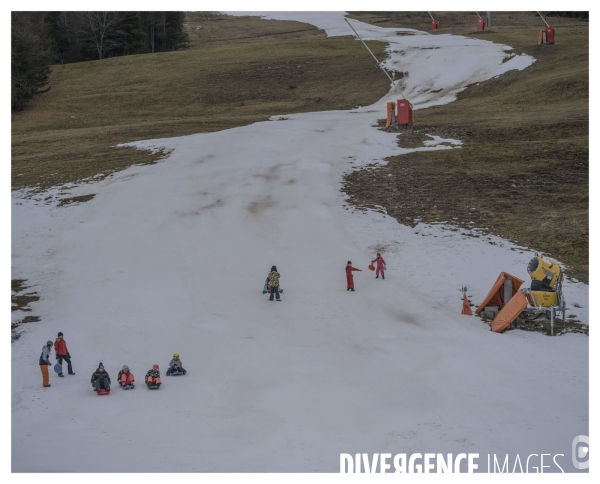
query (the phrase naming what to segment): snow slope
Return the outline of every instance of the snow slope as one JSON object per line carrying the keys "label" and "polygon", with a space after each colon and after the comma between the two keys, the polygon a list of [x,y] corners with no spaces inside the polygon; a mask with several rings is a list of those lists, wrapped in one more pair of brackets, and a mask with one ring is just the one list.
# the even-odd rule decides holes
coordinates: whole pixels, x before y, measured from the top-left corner
{"label": "snow slope", "polygon": [[[498,336],[476,318],[462,317],[460,285],[467,285],[475,303],[482,299],[502,269],[528,280],[525,267],[532,253],[497,238],[473,238],[440,226],[419,225],[413,230],[378,212],[364,214],[346,209],[339,182],[344,171],[402,152],[393,135],[371,128],[393,92],[374,105],[354,110],[291,115],[227,131],[135,143],[141,148],[165,147],[174,151],[167,160],[154,166],[132,167],[100,182],[69,189],[69,196],[96,193],[88,203],[56,208],[57,189],[32,199],[16,192],[12,198],[13,277],[32,280],[42,299],[32,305],[43,322],[23,326],[26,332],[12,347],[12,472],[232,472],[338,472],[340,453],[487,452],[499,454],[562,453],[567,468],[573,436],[588,433],[588,338],[572,334],[557,338],[516,331]],[[504,62],[504,47],[477,40],[415,33],[412,37],[354,22],[361,35],[390,43],[388,63],[409,71],[404,94],[418,107],[449,101],[467,85],[533,62],[530,58]],[[128,364],[141,384],[145,372],[156,362],[164,372],[173,352],[179,352],[188,375],[164,380],[163,388],[152,393],[142,387],[100,398],[93,393],[88,379],[100,360],[114,379],[121,365]],[[63,330],[77,375],[60,379],[51,374],[51,388],[43,389],[37,363],[41,346]],[[260,290],[271,264],[278,266],[284,291],[282,304],[270,303]],[[340,12],[302,18],[327,28],[330,35],[347,35]],[[587,321],[587,285],[566,283],[567,303],[579,302],[578,318]],[[383,254],[389,268],[384,282],[365,269],[377,250]],[[366,271],[355,273],[356,293],[346,292],[344,268],[347,259]],[[58,445],[63,459],[48,450]]]}

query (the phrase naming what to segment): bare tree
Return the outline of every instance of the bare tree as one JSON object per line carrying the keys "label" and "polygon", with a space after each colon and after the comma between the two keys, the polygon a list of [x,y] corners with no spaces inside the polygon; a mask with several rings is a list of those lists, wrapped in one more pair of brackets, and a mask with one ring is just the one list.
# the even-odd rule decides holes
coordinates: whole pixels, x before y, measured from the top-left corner
{"label": "bare tree", "polygon": [[79,31],[83,40],[88,43],[89,47],[97,53],[99,59],[103,59],[108,51],[119,44],[115,39],[119,29],[121,18],[119,12],[79,12]]}

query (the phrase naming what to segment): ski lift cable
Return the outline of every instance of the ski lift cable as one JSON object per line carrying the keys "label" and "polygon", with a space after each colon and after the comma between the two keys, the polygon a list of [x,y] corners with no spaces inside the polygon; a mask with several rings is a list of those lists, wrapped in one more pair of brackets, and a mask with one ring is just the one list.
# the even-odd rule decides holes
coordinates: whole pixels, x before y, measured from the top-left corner
{"label": "ski lift cable", "polygon": [[435,20],[431,13],[428,11],[427,13],[429,14],[432,20]]}
{"label": "ski lift cable", "polygon": [[[393,87],[394,86],[399,89],[399,86],[395,84],[394,80],[392,78],[382,65],[378,60],[377,58],[369,48],[364,41],[352,26],[346,17],[344,17],[344,19],[348,24],[350,27],[372,56],[376,62],[377,64],[382,70],[391,82]],[[401,96],[405,99],[406,99],[403,94],[401,90],[400,92]]]}
{"label": "ski lift cable", "polygon": [[477,11],[476,12],[476,13],[481,20],[481,17]]}
{"label": "ski lift cable", "polygon": [[538,15],[539,15],[546,25],[548,27],[550,27],[548,23],[547,23],[545,19],[541,14],[539,11],[537,11]]}

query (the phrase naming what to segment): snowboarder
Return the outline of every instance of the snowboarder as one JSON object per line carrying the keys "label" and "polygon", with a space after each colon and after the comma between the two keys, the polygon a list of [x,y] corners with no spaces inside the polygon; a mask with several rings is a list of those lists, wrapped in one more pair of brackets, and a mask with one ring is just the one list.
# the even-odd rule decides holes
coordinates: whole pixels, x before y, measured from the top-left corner
{"label": "snowboarder", "polygon": [[182,363],[179,357],[179,353],[175,353],[172,360],[171,360],[169,364],[169,368],[166,373],[167,377],[174,373],[181,373],[186,374],[186,370],[182,367]]}
{"label": "snowboarder", "polygon": [[280,297],[279,288],[279,283],[280,275],[277,271],[275,264],[271,269],[270,273],[268,275],[268,279],[271,289],[269,301],[273,301],[275,295],[277,301],[281,301]]}
{"label": "snowboarder", "polygon": [[[91,379],[91,383],[93,388],[95,392],[100,393],[106,393],[110,392],[110,388],[111,380],[109,375],[105,370],[102,362],[100,362],[97,368],[92,375]],[[104,390],[104,392],[101,391]]]}
{"label": "snowboarder", "polygon": [[383,279],[385,279],[384,272],[386,263],[384,259],[381,257],[380,253],[377,253],[377,257],[373,260],[372,259],[371,264],[375,263],[376,261],[376,278],[378,278],[381,271],[382,280]]}
{"label": "snowboarder", "polygon": [[47,341],[46,346],[42,347],[42,352],[39,359],[39,363],[43,378],[43,387],[50,387],[49,380],[49,373],[48,368],[51,364],[49,360],[50,355],[53,344],[52,341]]}
{"label": "snowboarder", "polygon": [[145,377],[145,382],[149,388],[158,388],[162,383],[160,378],[159,365],[155,363],[152,368],[147,373]]}
{"label": "snowboarder", "polygon": [[[63,333],[58,331],[58,335],[55,341],[54,345],[55,353],[57,360],[58,364],[62,367],[63,359],[67,362],[69,375],[75,375],[72,369],[70,355],[68,351],[66,343],[63,337]],[[62,371],[57,375],[60,377],[64,377]]]}
{"label": "snowboarder", "polygon": [[352,271],[362,271],[362,270],[352,267],[352,263],[349,260],[345,269],[346,270],[347,284],[347,290],[350,291],[355,291]]}
{"label": "snowboarder", "polygon": [[128,365],[123,365],[122,370],[120,370],[118,374],[118,378],[119,386],[125,388],[133,388],[135,381],[133,373],[130,372]]}

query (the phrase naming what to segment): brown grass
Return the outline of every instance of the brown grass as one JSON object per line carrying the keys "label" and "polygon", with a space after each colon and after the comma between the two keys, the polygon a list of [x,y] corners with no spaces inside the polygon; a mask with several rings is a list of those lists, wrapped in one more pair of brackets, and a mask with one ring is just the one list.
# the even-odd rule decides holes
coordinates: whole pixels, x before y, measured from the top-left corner
{"label": "brown grass", "polygon": [[[96,61],[54,66],[50,82],[51,90],[34,101],[27,110],[12,115],[12,188],[34,187],[40,189],[86,179],[101,173],[105,175],[137,163],[155,162],[163,156],[130,148],[114,148],[116,144],[144,139],[176,136],[221,130],[265,120],[272,115],[335,109],[345,109],[374,102],[387,92],[389,83],[360,43],[350,37],[327,39],[323,31],[297,22],[268,21],[252,17],[232,17],[208,14],[189,14],[188,30],[200,22],[202,35],[191,36],[191,50],[113,58]],[[384,44],[374,42],[369,45],[383,58]]]}
{"label": "brown grass", "polygon": [[[555,257],[565,263],[569,276],[588,282],[589,218],[589,134],[588,23],[576,20],[551,18],[548,22],[556,28],[556,43],[552,45],[537,45],[538,32],[543,24],[533,13],[494,12],[492,31],[478,34],[463,24],[472,20],[468,13],[435,14],[449,32],[475,36],[513,46],[517,54],[524,52],[538,59],[532,66],[520,72],[514,71],[470,87],[453,103],[414,112],[414,132],[409,136],[399,136],[400,146],[415,147],[425,134],[435,134],[464,140],[462,149],[433,152],[421,152],[390,158],[388,166],[355,172],[347,176],[345,188],[354,204],[367,207],[382,206],[402,223],[414,224],[414,219],[419,218],[426,222],[449,221],[466,228],[474,226]],[[372,20],[382,26],[415,27],[424,15],[376,12],[355,15],[363,21]]]}

